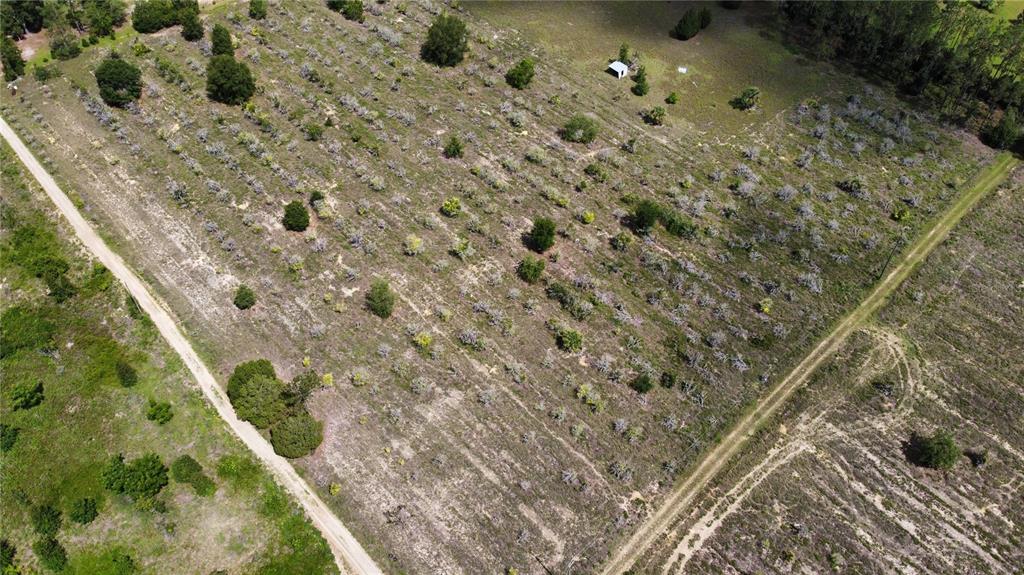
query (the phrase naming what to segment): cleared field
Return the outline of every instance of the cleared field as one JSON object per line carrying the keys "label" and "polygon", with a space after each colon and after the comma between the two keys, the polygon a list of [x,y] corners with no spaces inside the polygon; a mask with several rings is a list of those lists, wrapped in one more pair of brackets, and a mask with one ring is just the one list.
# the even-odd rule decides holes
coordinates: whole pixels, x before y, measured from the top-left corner
{"label": "cleared field", "polygon": [[[118,564],[129,572],[239,572],[268,574],[285,572],[336,573],[328,547],[286,496],[228,432],[191,381],[188,371],[106,269],[88,260],[50,212],[48,202],[5,143],[0,152],[3,218],[0,222],[0,270],[2,274],[3,347],[0,366],[4,374],[0,410],[4,438],[0,479],[0,518],[4,539],[15,547],[15,564],[25,572],[38,572],[41,560],[33,545],[43,537],[33,532],[38,509],[54,508],[62,519],[56,537],[66,551],[66,573],[113,573]],[[105,489],[103,475],[110,458],[120,453],[129,461],[154,452],[167,467],[184,455],[197,461],[207,479],[200,488],[174,479],[153,498],[130,497]],[[41,385],[41,402],[26,402],[24,390]],[[77,511],[85,500],[92,501],[94,518]]]}
{"label": "cleared field", "polygon": [[[233,5],[218,5],[204,16],[231,29],[238,58],[250,63],[261,89],[248,107],[235,108],[209,103],[203,93],[206,43],[185,43],[174,29],[125,41],[119,50],[142,68],[146,86],[139,105],[120,111],[100,104],[91,72],[104,53],[88,50],[45,84],[25,79],[18,100],[4,100],[3,113],[126,257],[162,294],[221,376],[243,360],[267,356],[286,379],[309,365],[335,381],[313,395],[309,407],[325,425],[325,443],[297,465],[384,565],[409,572],[593,571],[728,425],[834,321],[868,292],[892,251],[950,202],[992,153],[936,125],[883,93],[839,73],[827,86],[813,78],[822,70],[794,65],[786,82],[764,75],[768,60],[796,64],[743,21],[751,15],[718,13],[699,43],[608,37],[607,46],[579,47],[594,66],[476,14],[462,11],[471,32],[471,55],[456,69],[439,70],[418,60],[419,46],[438,4],[367,5],[366,24],[350,22],[311,1],[275,5],[266,21],[255,24]],[[521,238],[538,215],[555,219],[559,232],[539,285],[518,279],[516,266],[528,252]],[[624,40],[637,45],[651,68],[652,93],[639,99],[602,69]],[[627,225],[640,198],[670,207],[687,233],[633,233]],[[399,298],[393,317],[382,321],[364,309],[366,289],[377,278],[387,279]],[[281,225],[283,204],[323,192],[306,233],[286,232]],[[601,132],[590,146],[562,142],[557,132],[575,112],[597,117]],[[538,57],[537,78],[520,92],[503,84],[504,70],[531,53]],[[671,90],[688,90],[663,126],[646,126],[640,115]],[[751,83],[761,83],[765,102],[751,114],[730,109],[727,101]],[[580,353],[561,352],[555,334],[568,326],[584,337]],[[258,304],[243,312],[231,303],[240,282],[255,288]],[[698,86],[678,85],[677,60],[696,61]],[[466,143],[464,158],[444,159],[441,146],[454,133]],[[737,35],[744,47],[711,72],[727,42],[718,35]],[[439,209],[448,198],[459,198],[462,213],[448,218]],[[643,26],[665,25],[666,14],[653,11]]]}
{"label": "cleared field", "polygon": [[[760,438],[760,444],[673,532],[636,571],[642,573],[733,573],[755,571],[771,573],[834,569],[853,572],[1014,573],[1023,561],[1020,492],[1024,476],[1024,387],[1024,342],[1021,321],[1024,248],[1019,240],[1024,218],[1020,195],[1024,177],[1018,169],[1016,178],[990,197],[958,227],[954,236],[925,262],[881,312],[876,324],[863,330],[825,367],[783,418]],[[936,429],[950,430],[966,455],[947,473],[911,466],[903,452],[912,432],[930,433]]]}

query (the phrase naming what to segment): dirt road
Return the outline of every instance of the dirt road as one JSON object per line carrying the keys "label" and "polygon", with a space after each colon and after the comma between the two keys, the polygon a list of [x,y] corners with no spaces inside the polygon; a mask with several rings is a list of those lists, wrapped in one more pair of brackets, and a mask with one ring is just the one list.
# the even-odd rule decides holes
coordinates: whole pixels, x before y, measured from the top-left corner
{"label": "dirt road", "polygon": [[839,348],[842,343],[853,331],[878,310],[889,296],[946,236],[959,221],[979,200],[998,186],[1019,162],[1005,152],[980,173],[973,183],[940,218],[933,222],[895,262],[891,270],[869,295],[849,314],[839,321],[828,335],[816,345],[801,362],[748,412],[718,444],[706,453],[687,478],[678,485],[655,512],[612,556],[601,571],[602,575],[618,575],[630,569],[649,547],[665,534],[701,491],[742,447],[748,438],[780,408],[794,391],[804,384],[816,368]]}
{"label": "dirt road", "polygon": [[162,336],[182,359],[196,379],[204,394],[230,428],[271,472],[277,480],[301,505],[313,524],[321,533],[330,546],[341,571],[358,575],[382,575],[382,571],[336,516],[298,474],[287,460],[277,455],[268,441],[250,424],[238,419],[225,393],[185,337],[164,305],[118,255],[111,250],[79,212],[72,202],[4,120],[0,117],[0,133],[71,225],[80,240],[90,252],[120,280],[157,327]]}

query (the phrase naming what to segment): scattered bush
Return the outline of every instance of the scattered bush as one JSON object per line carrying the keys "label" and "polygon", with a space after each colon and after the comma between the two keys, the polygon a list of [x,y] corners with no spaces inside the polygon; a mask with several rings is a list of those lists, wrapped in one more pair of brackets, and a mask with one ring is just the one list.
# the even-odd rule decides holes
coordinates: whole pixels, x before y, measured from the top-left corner
{"label": "scattered bush", "polygon": [[461,203],[458,197],[451,197],[446,199],[441,208],[441,213],[448,217],[455,217],[461,213]]}
{"label": "scattered bush", "polygon": [[560,133],[561,138],[570,142],[588,144],[593,142],[597,135],[598,127],[596,120],[581,114],[575,114],[563,127]]}
{"label": "scattered bush", "polygon": [[5,453],[11,450],[14,446],[20,432],[19,428],[4,423],[0,423],[0,453]]}
{"label": "scattered bush", "polygon": [[52,537],[43,537],[36,541],[32,547],[33,551],[44,567],[52,571],[57,572],[63,571],[67,564],[67,554],[61,543]]}
{"label": "scattered bush", "polygon": [[216,489],[216,485],[203,471],[202,467],[195,459],[188,455],[182,455],[175,460],[171,466],[171,474],[175,481],[191,485],[195,492],[199,495],[205,497],[213,494]]}
{"label": "scattered bush", "polygon": [[962,455],[961,450],[956,444],[951,434],[945,430],[939,430],[930,436],[925,436],[915,432],[907,443],[904,450],[906,456],[911,463],[920,466],[940,470],[948,470],[952,468]]}
{"label": "scattered bush", "polygon": [[571,353],[576,353],[582,350],[583,342],[583,336],[579,331],[568,328],[560,328],[556,334],[556,343],[561,350]]}
{"label": "scattered bush", "polygon": [[647,124],[659,126],[663,125],[666,115],[666,111],[662,106],[657,106],[643,113],[643,119]]}
{"label": "scattered bush", "polygon": [[142,86],[140,69],[135,66],[121,59],[117,53],[113,53],[100,64],[95,71],[95,78],[100,91],[100,95],[104,102],[111,106],[124,108],[128,103],[138,100],[141,95]]}
{"label": "scattered bush", "polygon": [[83,525],[91,523],[98,515],[97,503],[95,499],[86,497],[77,499],[72,503],[68,515],[71,520]]}
{"label": "scattered bush", "polygon": [[11,406],[14,411],[29,409],[38,405],[44,400],[44,391],[42,382],[31,383],[27,382],[20,382],[11,386],[10,396]]}
{"label": "scattered bush", "polygon": [[392,292],[387,281],[379,279],[372,283],[366,297],[366,303],[369,310],[374,314],[381,318],[385,319],[390,317],[392,313],[396,298],[396,294]]}
{"label": "scattered bush", "polygon": [[36,505],[31,508],[30,513],[30,518],[33,528],[38,535],[45,536],[55,536],[62,525],[62,517],[60,511],[49,505]]}
{"label": "scattered bush", "polygon": [[443,14],[435,18],[428,32],[426,40],[421,48],[421,58],[430,63],[444,67],[451,67],[460,63],[468,49],[466,25],[463,21],[454,16]]}
{"label": "scattered bush", "polygon": [[760,92],[759,88],[751,86],[746,88],[737,96],[729,102],[732,107],[739,110],[748,110],[753,108],[759,103],[760,97]]}
{"label": "scattered bush", "polygon": [[0,317],[0,358],[7,357],[22,349],[29,349],[38,350],[51,345],[57,327],[46,316],[42,311],[20,306],[7,308]]}
{"label": "scattered bush", "polygon": [[246,310],[254,306],[256,302],[256,294],[251,288],[243,284],[237,288],[233,302],[237,309],[242,310]]}
{"label": "scattered bush", "polygon": [[523,89],[527,87],[533,79],[535,72],[535,66],[533,60],[528,57],[522,60],[506,73],[505,78],[506,82],[511,86],[517,89]]}
{"label": "scattered bush", "polygon": [[654,383],[651,377],[647,374],[641,374],[632,380],[629,385],[633,389],[643,395],[653,389]]}
{"label": "scattered bush", "polygon": [[545,269],[546,265],[544,259],[525,256],[519,263],[517,267],[517,274],[520,279],[530,284],[534,284],[539,281]]}
{"label": "scattered bush", "polygon": [[207,96],[214,101],[231,105],[238,105],[250,99],[255,91],[255,83],[250,70],[245,63],[235,61],[231,55],[221,54],[212,57],[207,66]]}
{"label": "scattered bush", "polygon": [[543,253],[549,249],[554,245],[556,229],[556,225],[554,221],[548,218],[541,217],[534,220],[532,228],[527,236],[527,245],[533,250],[539,253]]}
{"label": "scattered bush", "polygon": [[455,135],[451,135],[444,146],[443,153],[446,158],[459,158],[463,157],[464,151],[464,146],[461,140]]}
{"label": "scattered bush", "polygon": [[665,101],[667,104],[674,105],[678,103],[679,97],[677,93],[673,91],[666,97]]}
{"label": "scattered bush", "polygon": [[267,5],[266,0],[250,0],[248,10],[249,17],[256,20],[262,20],[266,18],[267,14]]}
{"label": "scattered bush", "polygon": [[271,444],[277,454],[289,458],[298,458],[312,453],[321,444],[323,437],[323,424],[312,417],[304,411],[285,419],[271,429]]}
{"label": "scattered bush", "polygon": [[138,374],[134,367],[124,359],[119,359],[115,365],[118,381],[122,387],[132,387],[138,383]]}
{"label": "scattered bush", "polygon": [[303,203],[299,200],[294,200],[285,206],[284,215],[282,221],[284,228],[289,231],[302,232],[308,228],[310,221],[310,217],[308,211]]}
{"label": "scattered bush", "polygon": [[173,417],[173,412],[171,404],[168,402],[159,402],[150,398],[146,415],[147,419],[161,425],[168,423]]}

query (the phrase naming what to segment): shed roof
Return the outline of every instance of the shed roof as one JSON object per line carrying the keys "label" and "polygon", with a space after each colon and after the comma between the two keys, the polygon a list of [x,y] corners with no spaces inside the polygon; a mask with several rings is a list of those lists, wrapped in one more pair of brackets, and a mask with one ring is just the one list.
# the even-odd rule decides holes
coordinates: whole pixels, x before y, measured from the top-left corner
{"label": "shed roof", "polygon": [[618,73],[624,73],[628,72],[628,66],[620,61],[613,61],[609,66],[609,68]]}

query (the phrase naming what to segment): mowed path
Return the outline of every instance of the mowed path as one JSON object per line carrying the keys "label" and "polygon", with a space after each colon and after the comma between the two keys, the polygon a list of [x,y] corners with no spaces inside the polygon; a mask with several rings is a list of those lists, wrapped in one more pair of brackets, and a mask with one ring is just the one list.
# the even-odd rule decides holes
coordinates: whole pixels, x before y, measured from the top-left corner
{"label": "mowed path", "polygon": [[250,424],[238,419],[226,395],[181,331],[167,309],[117,254],[112,251],[83,217],[72,202],[4,120],[0,117],[0,133],[68,221],[85,247],[123,283],[133,297],[154,323],[162,336],[182,359],[192,373],[206,397],[229,427],[255,456],[271,471],[276,479],[301,505],[313,524],[321,533],[331,548],[340,571],[357,575],[382,575],[382,571],[330,509],[297,473],[288,460],[276,454],[268,441]]}
{"label": "mowed path", "polygon": [[698,494],[737,453],[758,428],[770,419],[796,389],[805,383],[814,370],[838,349],[845,339],[877,311],[891,294],[947,235],[959,221],[979,200],[998,186],[1019,163],[1010,153],[1003,153],[981,172],[950,208],[931,224],[895,262],[889,273],[855,309],[839,321],[828,335],[816,345],[802,361],[746,414],[719,443],[706,453],[684,481],[678,485],[655,512],[612,556],[601,571],[602,575],[619,575],[630,569],[638,559],[670,529],[678,517],[687,510]]}

